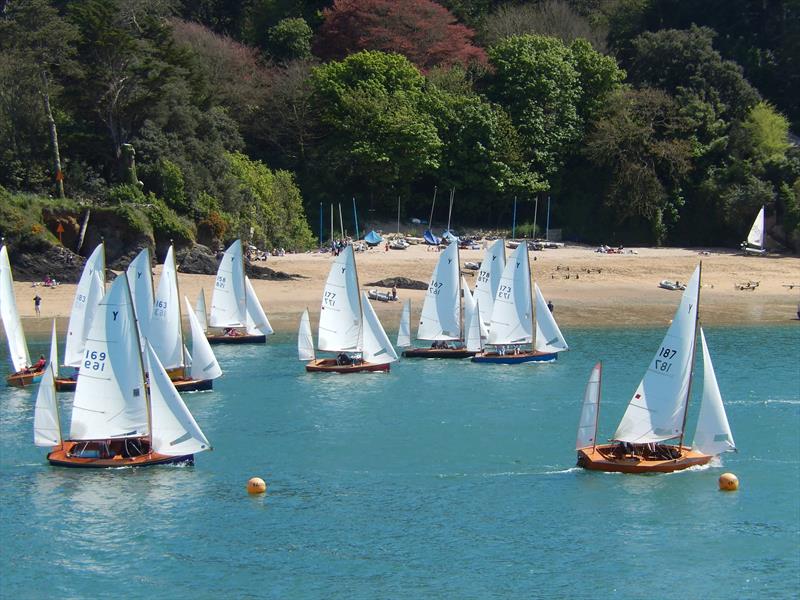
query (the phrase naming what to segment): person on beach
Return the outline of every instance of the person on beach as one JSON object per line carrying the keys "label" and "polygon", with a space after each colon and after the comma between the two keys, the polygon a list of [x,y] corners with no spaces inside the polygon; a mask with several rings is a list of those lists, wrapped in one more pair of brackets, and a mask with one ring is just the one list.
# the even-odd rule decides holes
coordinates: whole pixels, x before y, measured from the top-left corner
{"label": "person on beach", "polygon": [[38,294],[34,297],[34,299],[35,313],[38,318],[40,315],[40,306],[42,299]]}
{"label": "person on beach", "polygon": [[397,289],[396,285],[393,285],[391,290],[392,300],[397,300]]}
{"label": "person on beach", "polygon": [[552,313],[554,309],[554,305],[553,305],[552,301],[548,301],[547,306],[550,312]]}

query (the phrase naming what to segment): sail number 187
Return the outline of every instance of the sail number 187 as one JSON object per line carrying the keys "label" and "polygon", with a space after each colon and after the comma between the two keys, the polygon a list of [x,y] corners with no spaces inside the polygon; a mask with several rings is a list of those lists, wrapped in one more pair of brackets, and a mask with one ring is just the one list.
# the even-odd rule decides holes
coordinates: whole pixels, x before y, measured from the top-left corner
{"label": "sail number 187", "polygon": [[676,356],[677,350],[665,347],[661,347],[655,358],[654,364],[655,370],[664,373],[668,373],[671,368],[672,364],[671,360]]}

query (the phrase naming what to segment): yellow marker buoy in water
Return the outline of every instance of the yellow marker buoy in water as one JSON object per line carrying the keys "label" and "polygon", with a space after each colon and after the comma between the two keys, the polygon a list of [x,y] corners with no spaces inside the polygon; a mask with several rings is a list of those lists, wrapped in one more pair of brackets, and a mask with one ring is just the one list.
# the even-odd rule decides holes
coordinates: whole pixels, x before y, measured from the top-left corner
{"label": "yellow marker buoy in water", "polygon": [[266,492],[267,486],[264,480],[258,477],[253,477],[247,481],[247,490],[249,494],[261,494]]}
{"label": "yellow marker buoy in water", "polygon": [[723,491],[734,491],[738,490],[739,484],[738,478],[734,474],[730,473],[723,473],[719,478],[719,489]]}

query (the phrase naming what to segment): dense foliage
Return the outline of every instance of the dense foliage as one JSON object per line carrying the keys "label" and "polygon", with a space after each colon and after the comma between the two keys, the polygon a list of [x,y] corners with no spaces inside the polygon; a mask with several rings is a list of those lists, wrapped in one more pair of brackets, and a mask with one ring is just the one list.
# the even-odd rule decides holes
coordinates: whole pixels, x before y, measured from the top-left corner
{"label": "dense foliage", "polygon": [[[521,201],[518,222],[533,220],[532,199],[552,198],[551,227],[561,228],[566,238],[592,242],[733,245],[741,241],[760,206],[765,205],[771,243],[800,250],[800,150],[789,129],[799,127],[800,4],[792,0],[612,0],[608,1],[550,0],[248,0],[244,2],[159,0],[82,0],[78,2],[9,0],[0,6],[0,184],[4,197],[40,210],[48,203],[110,211],[150,237],[220,245],[237,236],[264,248],[306,249],[332,232],[318,230],[319,207],[343,204],[345,222],[352,222],[354,198],[361,226],[394,221],[399,200],[406,218],[427,216],[434,191],[454,193],[453,225],[509,228],[514,199]],[[41,228],[43,221],[15,212],[11,221],[26,230]],[[433,223],[442,224],[448,202],[439,200]],[[135,151],[136,171],[130,169],[130,147]]]}

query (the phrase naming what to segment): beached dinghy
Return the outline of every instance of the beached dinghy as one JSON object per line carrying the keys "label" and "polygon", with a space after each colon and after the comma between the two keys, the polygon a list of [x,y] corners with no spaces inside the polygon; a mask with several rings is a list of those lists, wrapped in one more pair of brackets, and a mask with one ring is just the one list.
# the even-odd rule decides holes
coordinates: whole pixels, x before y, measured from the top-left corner
{"label": "beached dinghy", "polygon": [[462,313],[462,279],[460,275],[458,246],[457,242],[451,242],[441,254],[431,277],[421,312],[416,339],[432,342],[429,347],[411,347],[402,352],[403,358],[468,358],[474,355],[474,351],[468,351],[464,344]]}
{"label": "beached dinghy", "polygon": [[84,348],[84,357],[73,403],[69,440],[62,439],[52,377],[53,371],[48,369],[37,397],[34,425],[36,446],[56,446],[48,455],[49,462],[57,466],[91,468],[138,466],[174,463],[191,463],[195,453],[210,449],[210,445],[185,405],[149,343],[145,344],[150,380],[149,390],[145,380],[145,370],[126,274],[121,274],[114,282],[96,310]]}
{"label": "beached dinghy", "polygon": [[[601,365],[595,366],[586,389],[576,444],[578,466],[591,470],[630,473],[670,472],[708,463],[713,457],[723,452],[736,450],[704,335],[700,328],[704,368],[702,400],[692,447],[683,445],[694,371],[700,283],[700,266],[690,280],[668,331],[631,400],[611,444],[597,444],[596,438],[600,397]],[[671,440],[678,440],[677,444],[666,444]]]}
{"label": "beached dinghy", "polygon": [[764,206],[762,206],[757,216],[752,225],[747,237],[746,241],[741,244],[741,248],[745,254],[762,255],[766,255],[765,242],[765,217]]}
{"label": "beached dinghy", "polygon": [[223,329],[223,334],[207,334],[208,342],[215,344],[264,343],[266,339],[273,331],[250,282],[244,271],[244,261],[241,241],[237,239],[225,252],[219,266],[212,296],[212,303],[208,327]]}
{"label": "beached dinghy", "polygon": [[504,269],[493,304],[487,344],[494,349],[483,351],[473,356],[472,361],[481,363],[516,364],[535,362],[549,362],[557,359],[558,353],[568,350],[568,346],[537,285],[532,286],[527,244],[519,244],[511,255]]}
{"label": "beached dinghy", "polygon": [[391,365],[398,357],[365,293],[359,293],[354,253],[351,246],[346,246],[332,264],[323,293],[319,323],[318,350],[337,353],[335,358],[316,358],[313,352],[313,344],[307,311],[303,314],[298,335],[298,348],[300,360],[308,361],[305,369],[310,372],[324,372],[347,373],[377,371],[389,371]]}
{"label": "beached dinghy", "polygon": [[7,340],[12,368],[12,373],[6,377],[7,385],[15,387],[24,387],[40,381],[44,373],[44,365],[33,369],[24,332],[17,308],[13,287],[13,280],[7,248],[4,244],[0,250],[0,312]]}

